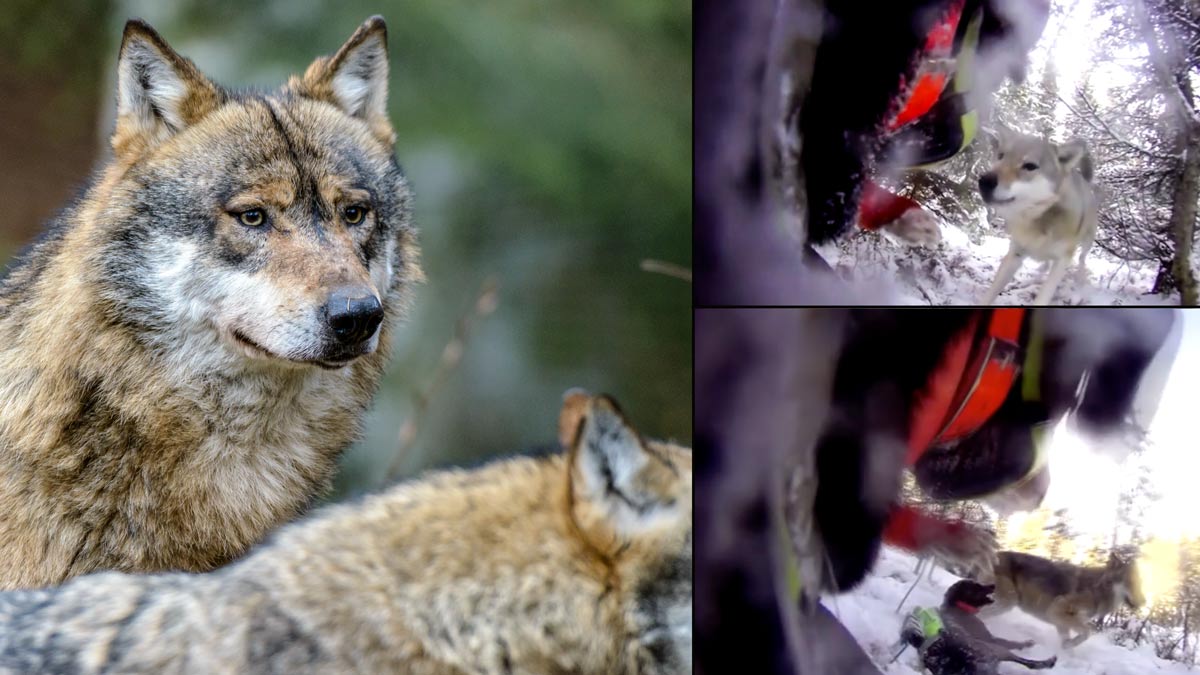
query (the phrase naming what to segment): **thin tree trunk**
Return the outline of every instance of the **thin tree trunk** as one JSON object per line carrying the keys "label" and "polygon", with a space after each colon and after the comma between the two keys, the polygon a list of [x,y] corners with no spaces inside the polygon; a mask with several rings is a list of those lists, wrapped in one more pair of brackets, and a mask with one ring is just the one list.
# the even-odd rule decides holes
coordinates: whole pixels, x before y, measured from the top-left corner
{"label": "thin tree trunk", "polygon": [[1160,43],[1144,0],[1132,4],[1151,57],[1152,65],[1163,91],[1175,125],[1172,152],[1182,158],[1180,172],[1173,191],[1170,230],[1175,250],[1171,265],[1171,274],[1180,293],[1182,306],[1196,306],[1199,299],[1191,262],[1192,244],[1195,232],[1197,201],[1200,196],[1200,126],[1197,122],[1193,93],[1188,76],[1185,55],[1180,46],[1167,35],[1167,49]]}
{"label": "thin tree trunk", "polygon": [[1195,234],[1195,222],[1197,210],[1197,200],[1200,196],[1200,136],[1190,123],[1187,129],[1180,132],[1184,153],[1183,169],[1174,190],[1170,228],[1175,249],[1171,270],[1181,296],[1181,304],[1185,306],[1196,306],[1199,299],[1191,262],[1192,246]]}

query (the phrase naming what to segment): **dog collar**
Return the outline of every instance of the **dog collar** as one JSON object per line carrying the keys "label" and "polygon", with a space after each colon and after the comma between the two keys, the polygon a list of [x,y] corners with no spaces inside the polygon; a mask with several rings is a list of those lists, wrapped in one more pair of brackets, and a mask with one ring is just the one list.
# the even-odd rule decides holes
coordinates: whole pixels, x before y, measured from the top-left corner
{"label": "dog collar", "polygon": [[970,614],[974,614],[978,612],[979,608],[968,604],[962,601],[956,601],[955,606],[961,610]]}

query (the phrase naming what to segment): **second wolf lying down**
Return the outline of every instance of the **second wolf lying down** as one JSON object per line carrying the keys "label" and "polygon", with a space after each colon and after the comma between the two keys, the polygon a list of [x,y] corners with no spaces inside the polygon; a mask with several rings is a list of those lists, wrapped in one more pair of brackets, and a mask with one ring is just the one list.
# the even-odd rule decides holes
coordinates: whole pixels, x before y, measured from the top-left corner
{"label": "second wolf lying down", "polygon": [[540,459],[514,458],[473,471],[445,471],[353,504],[330,507],[311,520],[286,528],[245,560],[213,573],[139,576],[111,572],[82,577],[54,589],[0,593],[0,672],[43,673],[349,673],[401,672],[416,675],[475,673],[691,673],[691,451],[674,444],[641,440],[609,398],[569,392],[560,417],[560,438],[567,453]]}
{"label": "second wolf lying down", "polygon": [[[1124,604],[1137,610],[1145,601],[1135,563],[1112,556],[1104,567],[1082,567],[1018,552],[1004,551],[999,554],[995,571],[995,603],[981,611],[984,616],[997,614],[1014,607],[1054,625],[1057,629],[1064,646],[1075,646],[1086,640],[1092,632],[1090,620],[1114,611]],[[1072,638],[1071,631],[1078,633]]]}

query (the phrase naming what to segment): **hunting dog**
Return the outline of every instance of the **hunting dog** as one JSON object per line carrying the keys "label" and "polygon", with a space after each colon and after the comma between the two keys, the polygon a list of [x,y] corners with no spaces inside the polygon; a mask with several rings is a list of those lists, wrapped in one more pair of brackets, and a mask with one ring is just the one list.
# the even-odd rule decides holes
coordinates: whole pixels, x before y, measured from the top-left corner
{"label": "hunting dog", "polygon": [[570,392],[559,415],[562,452],[537,458],[511,457],[471,471],[445,470],[350,504],[337,504],[282,530],[245,559],[210,574],[133,575],[110,572],[81,577],[56,588],[0,593],[0,673],[410,673],[414,675],[462,675],[466,673],[561,673],[631,675],[691,673],[692,543],[692,451],[672,443],[643,440],[609,397]]}
{"label": "hunting dog", "polygon": [[274,93],[232,91],[215,84],[141,20],[125,26],[117,67],[117,114],[110,162],[95,174],[88,189],[13,266],[0,291],[0,588],[44,586],[100,569],[206,571],[236,558],[270,530],[297,516],[327,487],[339,455],[354,441],[388,358],[392,332],[421,276],[407,182],[393,154],[394,133],[386,114],[388,66],[385,23],[379,16],[366,21],[332,57],[322,57]]}
{"label": "hunting dog", "polygon": [[1034,646],[1034,641],[1011,641],[993,635],[975,614],[993,603],[992,593],[996,587],[967,580],[961,580],[948,587],[938,612],[943,626],[936,636],[926,636],[912,616],[906,621],[902,631],[902,641],[920,650],[923,666],[935,675],[997,675],[1000,662],[1007,661],[1017,663],[1031,669],[1045,669],[1053,667],[1057,661],[1056,657],[1040,660],[1027,659],[1011,652],[1015,650]]}
{"label": "hunting dog", "polygon": [[[1018,552],[1005,551],[1000,553],[994,571],[996,603],[984,610],[983,615],[995,615],[1015,607],[1055,626],[1065,647],[1080,645],[1092,634],[1090,620],[1110,613],[1124,604],[1133,609],[1141,608],[1145,601],[1135,563],[1112,555],[1104,567],[1083,567]],[[1078,635],[1070,637],[1073,630]]]}
{"label": "hunting dog", "polygon": [[1092,183],[1093,171],[1092,160],[1085,143],[1079,139],[1058,145],[1041,138],[1003,132],[997,138],[995,163],[978,180],[980,192],[984,200],[1004,221],[1010,240],[1010,246],[982,303],[992,304],[1013,277],[1026,257],[1052,263],[1046,278],[1034,301],[1035,305],[1049,305],[1077,250],[1079,269],[1084,270],[1084,262],[1095,238],[1098,220],[1098,201]]}

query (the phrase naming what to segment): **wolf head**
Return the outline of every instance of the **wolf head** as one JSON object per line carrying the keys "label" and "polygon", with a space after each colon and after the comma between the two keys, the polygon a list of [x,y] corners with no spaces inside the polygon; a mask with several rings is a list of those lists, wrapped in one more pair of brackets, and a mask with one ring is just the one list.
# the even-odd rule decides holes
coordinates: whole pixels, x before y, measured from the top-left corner
{"label": "wolf head", "polygon": [[1040,138],[1002,131],[994,143],[995,159],[990,170],[981,175],[978,181],[981,194],[985,202],[1006,220],[1015,219],[1029,220],[1039,216],[1059,200],[1059,192],[1068,176],[1077,169],[1087,181],[1091,179],[1091,161],[1085,144],[1078,139],[1059,145]]}
{"label": "wolf head", "polygon": [[1113,590],[1113,606],[1117,607],[1123,604],[1134,610],[1141,608],[1146,601],[1135,559],[1127,559],[1111,554],[1105,567],[1105,574]]}
{"label": "wolf head", "polygon": [[388,66],[384,20],[373,16],[332,57],[318,58],[305,72],[274,92],[238,92],[217,86],[142,21],[127,23],[118,60],[117,119],[112,140],[114,159],[101,181],[89,244],[98,262],[93,275],[112,321],[131,327],[147,343],[187,340],[193,353],[217,353],[225,360],[253,359],[268,364],[336,369],[378,349],[382,324],[396,315],[411,283],[420,278],[408,185],[393,155],[394,133],[386,115]]}
{"label": "wolf head", "polygon": [[648,673],[692,672],[692,466],[690,450],[673,444],[643,440],[629,424],[613,399],[603,395],[594,397],[575,390],[567,393],[560,419],[560,442],[568,449],[571,516],[585,545],[616,572],[616,592],[628,594],[623,605],[628,608],[627,621],[636,631],[638,671]]}

